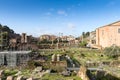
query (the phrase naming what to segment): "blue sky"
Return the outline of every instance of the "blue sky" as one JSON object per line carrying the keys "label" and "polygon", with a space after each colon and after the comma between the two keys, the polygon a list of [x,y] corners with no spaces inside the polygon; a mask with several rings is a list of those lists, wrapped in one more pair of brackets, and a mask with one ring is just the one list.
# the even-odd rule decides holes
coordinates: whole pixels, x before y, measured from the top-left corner
{"label": "blue sky", "polygon": [[39,36],[42,34],[53,34],[58,35],[59,33],[59,32],[64,34],[62,35],[72,35],[77,36],[81,35],[82,32],[92,31],[96,29],[98,27],[120,20],[120,0],[0,0],[0,23],[3,25],[7,25],[11,28],[17,33],[27,32],[25,33],[31,34],[35,36]]}

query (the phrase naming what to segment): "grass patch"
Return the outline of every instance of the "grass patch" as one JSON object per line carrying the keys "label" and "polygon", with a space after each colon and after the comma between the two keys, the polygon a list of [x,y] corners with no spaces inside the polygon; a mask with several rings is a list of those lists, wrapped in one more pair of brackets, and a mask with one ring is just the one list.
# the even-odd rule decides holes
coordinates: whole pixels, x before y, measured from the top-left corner
{"label": "grass patch", "polygon": [[71,79],[76,80],[83,80],[79,77],[75,76],[67,77],[65,77],[59,74],[47,74],[45,75],[40,79],[45,80],[67,80]]}

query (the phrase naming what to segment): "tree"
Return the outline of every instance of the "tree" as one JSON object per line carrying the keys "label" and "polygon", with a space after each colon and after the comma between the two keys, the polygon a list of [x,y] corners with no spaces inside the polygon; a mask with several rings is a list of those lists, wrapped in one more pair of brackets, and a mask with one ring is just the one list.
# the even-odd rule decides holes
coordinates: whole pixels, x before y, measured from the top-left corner
{"label": "tree", "polygon": [[87,43],[87,41],[83,40],[85,41],[81,42],[79,46],[82,47],[86,47]]}
{"label": "tree", "polygon": [[2,29],[2,25],[0,23],[0,31]]}
{"label": "tree", "polygon": [[89,37],[90,33],[91,32],[83,32],[82,34],[83,38]]}
{"label": "tree", "polygon": [[0,23],[0,38],[1,42],[0,40],[1,50],[6,48],[7,46],[8,48],[10,38],[11,38],[14,33],[14,31],[7,26],[5,25],[6,26],[2,26]]}
{"label": "tree", "polygon": [[86,32],[86,33],[87,38],[90,34],[90,32]]}
{"label": "tree", "polygon": [[85,32],[82,32],[82,35],[84,39],[85,37]]}

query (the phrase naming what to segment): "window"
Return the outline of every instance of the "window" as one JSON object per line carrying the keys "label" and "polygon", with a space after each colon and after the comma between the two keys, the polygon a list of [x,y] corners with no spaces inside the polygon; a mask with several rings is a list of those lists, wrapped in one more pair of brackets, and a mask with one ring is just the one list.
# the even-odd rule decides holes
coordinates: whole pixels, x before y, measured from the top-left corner
{"label": "window", "polygon": [[120,33],[120,28],[118,28],[118,33]]}

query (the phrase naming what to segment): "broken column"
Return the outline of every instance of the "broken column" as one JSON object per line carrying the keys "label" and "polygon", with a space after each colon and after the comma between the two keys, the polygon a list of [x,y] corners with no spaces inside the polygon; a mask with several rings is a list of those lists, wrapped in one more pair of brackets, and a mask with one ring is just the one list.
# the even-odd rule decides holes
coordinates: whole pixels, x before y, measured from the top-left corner
{"label": "broken column", "polygon": [[52,56],[52,61],[56,61],[56,55],[54,53]]}
{"label": "broken column", "polygon": [[57,61],[60,61],[60,54],[57,54]]}

